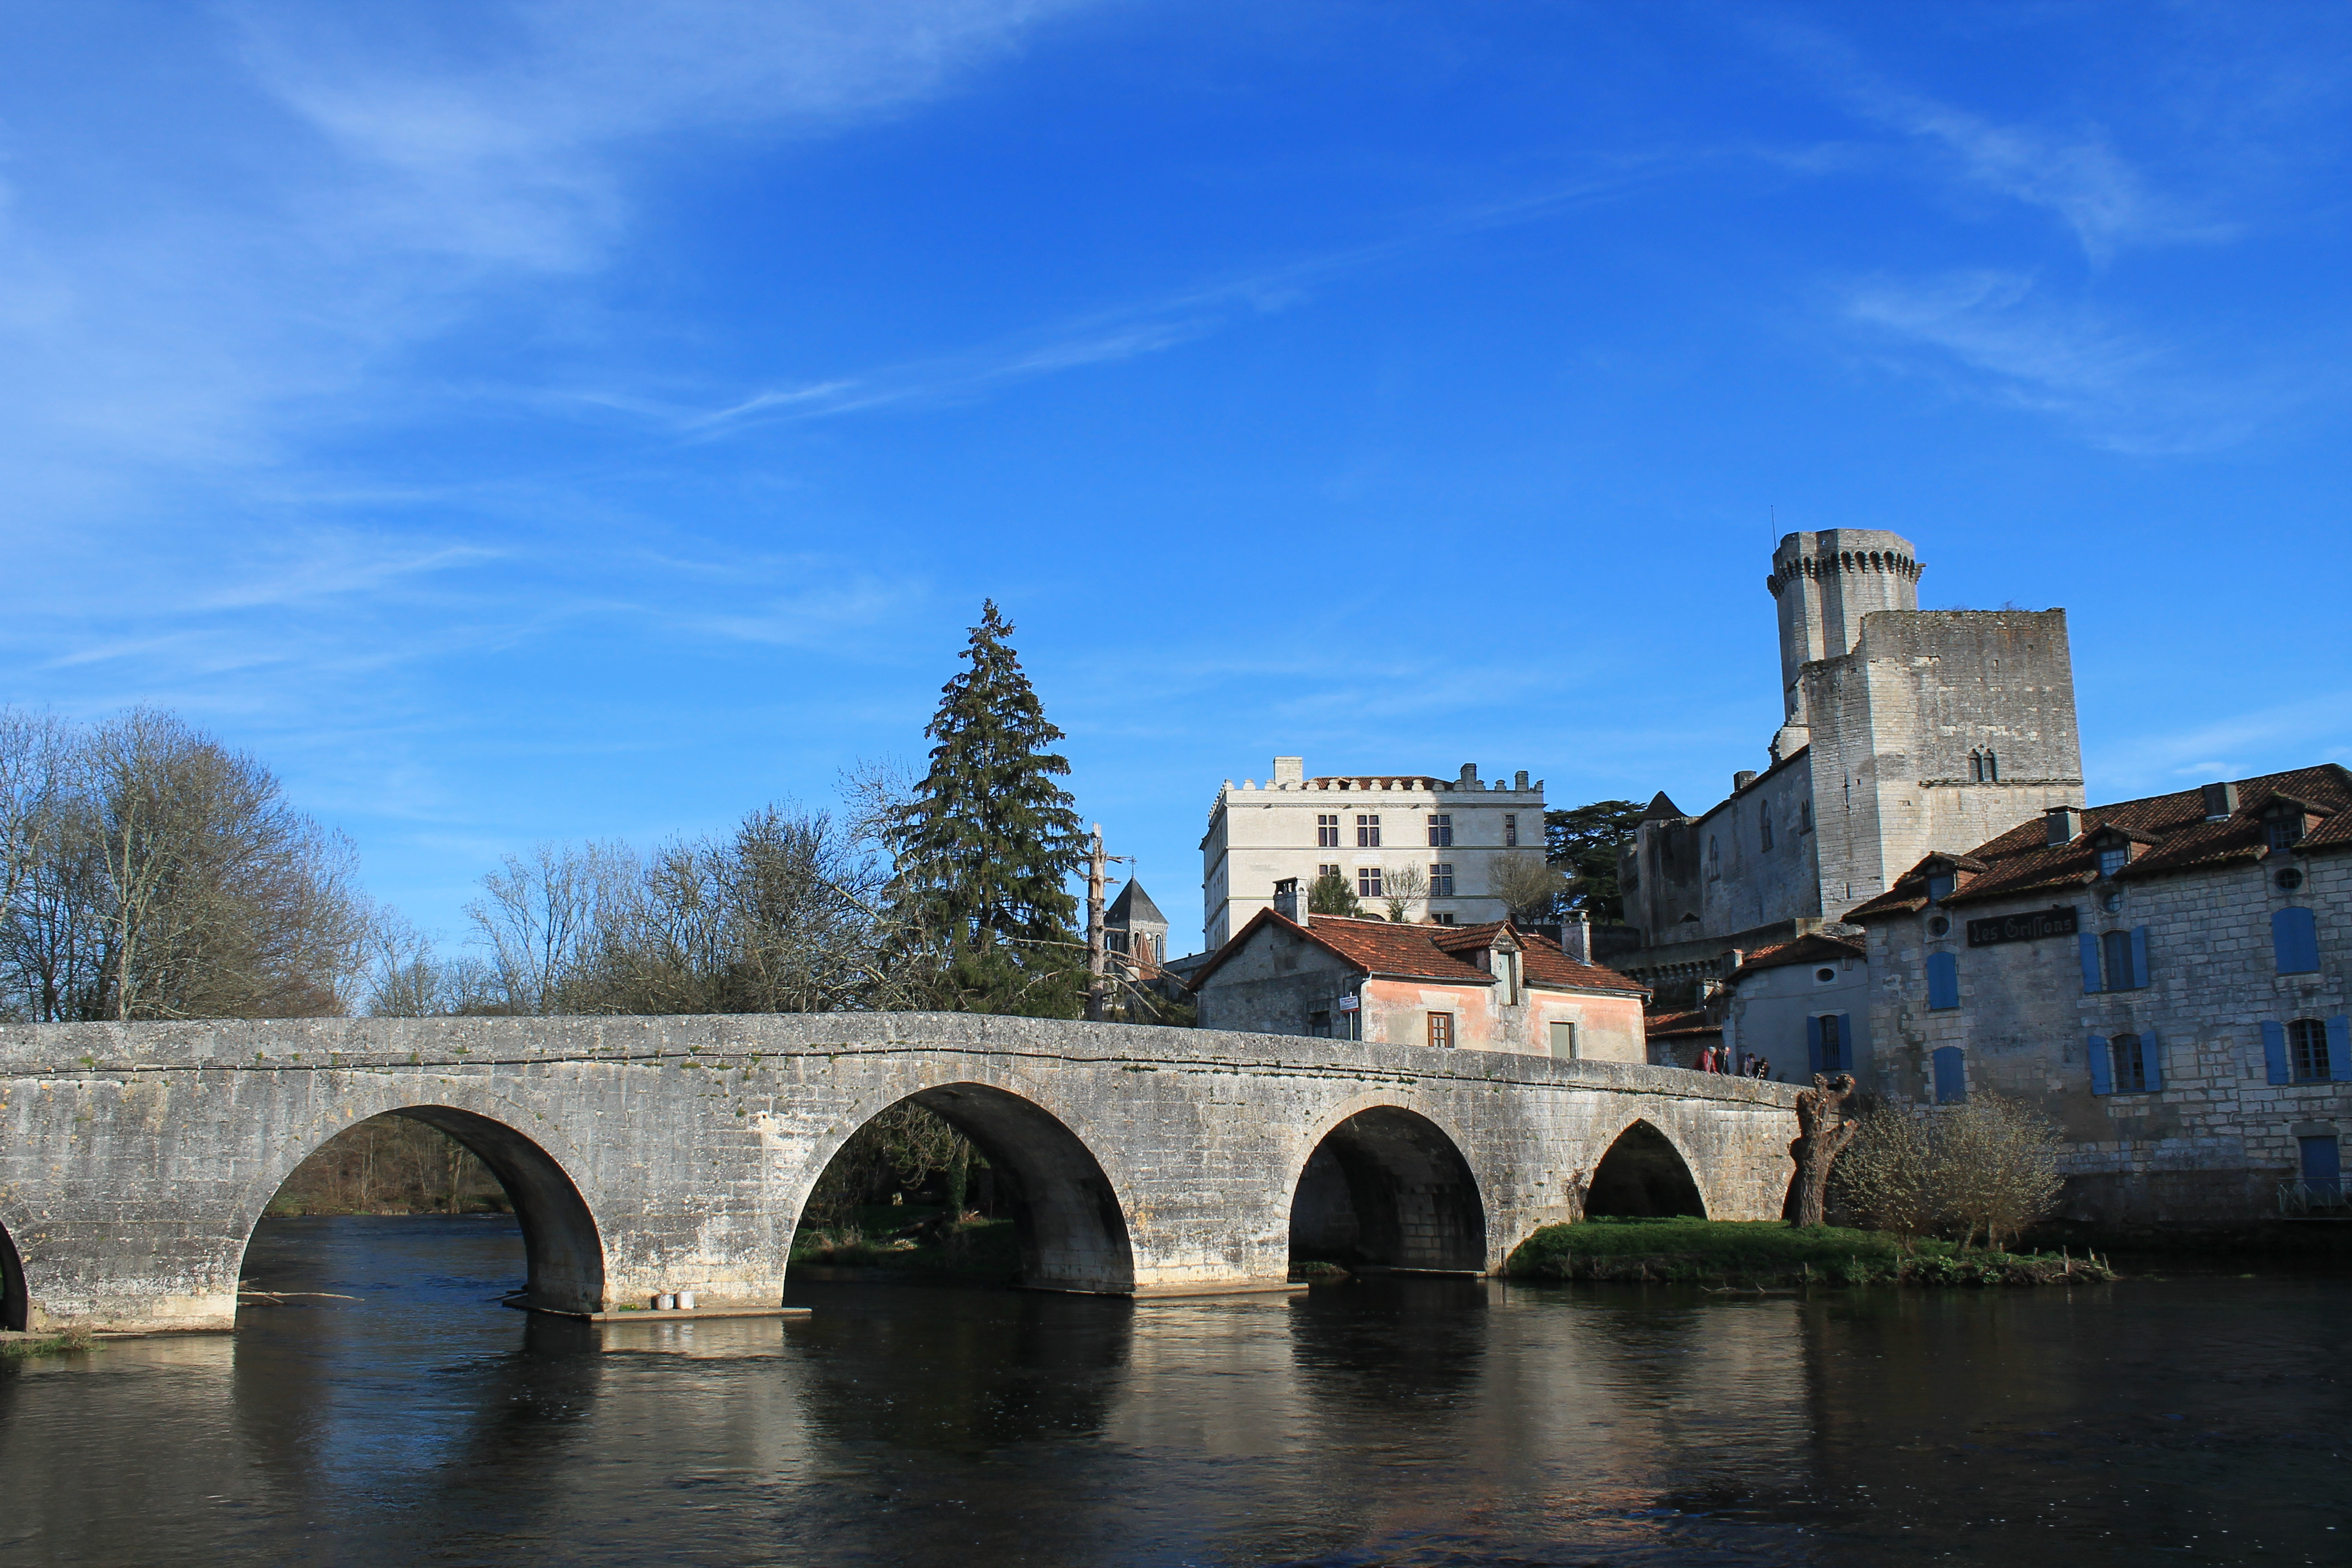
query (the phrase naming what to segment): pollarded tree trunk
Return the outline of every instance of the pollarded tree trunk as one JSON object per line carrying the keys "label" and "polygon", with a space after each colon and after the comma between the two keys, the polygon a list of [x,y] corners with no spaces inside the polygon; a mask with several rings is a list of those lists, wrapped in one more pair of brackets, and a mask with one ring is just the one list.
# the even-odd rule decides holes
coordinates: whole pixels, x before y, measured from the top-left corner
{"label": "pollarded tree trunk", "polygon": [[1801,1134],[1789,1145],[1795,1165],[1784,1207],[1784,1218],[1799,1228],[1824,1224],[1827,1191],[1833,1162],[1855,1137],[1859,1123],[1844,1119],[1842,1106],[1854,1092],[1855,1083],[1851,1075],[1841,1073],[1832,1078],[1814,1074],[1812,1087],[1798,1094],[1796,1107]]}

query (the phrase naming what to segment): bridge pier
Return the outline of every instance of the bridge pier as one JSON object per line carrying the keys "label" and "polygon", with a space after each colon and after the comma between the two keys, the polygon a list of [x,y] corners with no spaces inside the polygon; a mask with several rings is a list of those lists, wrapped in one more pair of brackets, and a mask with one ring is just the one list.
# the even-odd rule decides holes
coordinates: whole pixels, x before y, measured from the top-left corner
{"label": "bridge pier", "polygon": [[1297,1249],[1390,1267],[1492,1271],[1538,1225],[1578,1217],[1604,1158],[1637,1123],[1644,1172],[1676,1161],[1714,1217],[1778,1216],[1794,1092],[1784,1086],[1663,1068],[1336,1041],[949,1014],[667,1018],[363,1020],[0,1026],[0,1320],[132,1331],[230,1329],[246,1240],[286,1175],[334,1132],[388,1111],[439,1126],[479,1155],[509,1190],[525,1233],[531,1302],[563,1311],[602,1311],[684,1288],[712,1307],[774,1307],[788,1291],[790,1239],[811,1189],[843,1142],[884,1108],[912,1098],[967,1132],[1018,1190],[1024,1283],[1037,1288],[1150,1296],[1279,1287]]}

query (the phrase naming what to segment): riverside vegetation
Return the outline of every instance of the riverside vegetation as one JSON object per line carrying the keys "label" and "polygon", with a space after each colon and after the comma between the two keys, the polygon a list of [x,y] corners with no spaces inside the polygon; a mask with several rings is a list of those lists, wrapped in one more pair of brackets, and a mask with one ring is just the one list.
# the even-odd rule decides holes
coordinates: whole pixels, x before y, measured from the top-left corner
{"label": "riverside vegetation", "polygon": [[1809,1284],[2011,1285],[2105,1281],[2115,1276],[2095,1256],[2011,1253],[2001,1245],[2053,1213],[2061,1188],[2058,1129],[2017,1102],[1984,1093],[1960,1104],[1921,1109],[1881,1105],[1841,1127],[1841,1151],[1827,1173],[1837,1204],[1867,1228],[1770,1222],[1717,1222],[1696,1217],[1601,1218],[1542,1228],[1514,1252],[1507,1269],[1520,1278],[1679,1281],[1748,1288]]}

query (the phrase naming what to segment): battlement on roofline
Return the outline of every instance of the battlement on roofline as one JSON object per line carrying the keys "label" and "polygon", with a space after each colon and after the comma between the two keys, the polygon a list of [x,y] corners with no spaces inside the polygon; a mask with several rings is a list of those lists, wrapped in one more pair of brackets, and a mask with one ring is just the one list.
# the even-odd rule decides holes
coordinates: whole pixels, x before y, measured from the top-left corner
{"label": "battlement on roofline", "polygon": [[1302,758],[1276,757],[1274,774],[1262,782],[1246,778],[1237,786],[1230,778],[1222,782],[1219,801],[1236,795],[1264,795],[1319,792],[1341,792],[1365,794],[1436,794],[1474,792],[1487,795],[1540,797],[1545,787],[1542,780],[1530,781],[1528,770],[1517,770],[1508,781],[1499,778],[1489,784],[1481,780],[1476,763],[1464,763],[1457,777],[1448,780],[1431,775],[1394,774],[1304,776]]}

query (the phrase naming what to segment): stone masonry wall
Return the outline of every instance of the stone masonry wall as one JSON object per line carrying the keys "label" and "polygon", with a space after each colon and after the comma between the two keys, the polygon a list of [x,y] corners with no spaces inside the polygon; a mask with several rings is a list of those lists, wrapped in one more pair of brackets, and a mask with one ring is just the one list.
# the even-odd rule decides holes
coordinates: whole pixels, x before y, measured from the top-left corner
{"label": "stone masonry wall", "polygon": [[[2054,1118],[2065,1131],[2072,1217],[2106,1221],[2244,1223],[2275,1212],[2276,1184],[2296,1174],[2298,1129],[2352,1128],[2352,1083],[2268,1083],[2261,1023],[2352,1014],[2352,858],[2337,855],[2233,865],[2140,882],[2098,883],[2070,894],[1953,909],[1946,936],[1928,934],[1937,910],[1872,922],[1869,941],[1877,994],[1871,1014],[1881,1089],[1902,1099],[1932,1100],[1932,1051],[1949,1045],[1964,1050],[1969,1088],[2024,1099]],[[2147,930],[2149,984],[2144,989],[2085,994],[2075,936],[1970,949],[1965,943],[1966,921],[2053,907],[2074,905],[2083,931]],[[2086,1057],[2088,1038],[2129,1033],[2153,1042],[2164,1085],[2154,1092],[2094,1095]],[[2270,915],[2291,903],[2314,910],[2321,941],[2317,973],[2277,974]],[[1958,1009],[1926,1008],[1925,954],[1953,952],[1960,976]],[[2307,879],[2292,893],[2276,886],[2275,873],[2291,859]]]}

